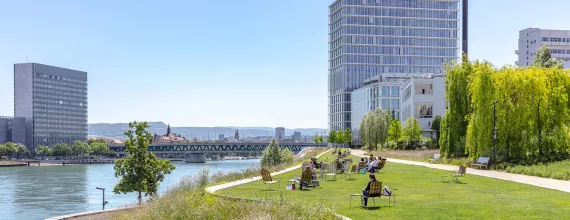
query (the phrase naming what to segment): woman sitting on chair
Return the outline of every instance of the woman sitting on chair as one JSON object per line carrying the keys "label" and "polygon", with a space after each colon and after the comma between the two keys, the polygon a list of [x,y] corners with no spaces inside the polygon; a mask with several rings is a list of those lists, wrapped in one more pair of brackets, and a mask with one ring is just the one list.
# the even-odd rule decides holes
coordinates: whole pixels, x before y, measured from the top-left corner
{"label": "woman sitting on chair", "polygon": [[366,188],[363,189],[363,198],[364,208],[368,207],[367,206],[368,198],[368,196],[372,196],[369,194],[370,190],[370,186],[372,182],[377,182],[376,178],[374,174],[370,174],[369,176],[370,180],[367,185]]}

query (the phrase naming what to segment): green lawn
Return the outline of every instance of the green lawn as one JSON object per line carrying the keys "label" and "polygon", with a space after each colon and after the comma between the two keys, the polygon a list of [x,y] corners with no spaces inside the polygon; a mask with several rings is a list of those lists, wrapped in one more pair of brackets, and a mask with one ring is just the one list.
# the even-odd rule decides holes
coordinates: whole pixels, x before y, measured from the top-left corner
{"label": "green lawn", "polygon": [[[380,208],[367,210],[360,207],[349,207],[349,194],[360,193],[368,181],[368,175],[358,174],[353,176],[354,180],[349,181],[337,176],[337,180],[328,182],[321,181],[321,186],[304,191],[294,190],[295,191],[284,190],[288,179],[301,175],[300,169],[277,176],[281,179],[281,189],[277,191],[266,191],[267,187],[262,181],[258,181],[218,191],[222,195],[249,198],[279,200],[282,191],[284,199],[308,205],[321,203],[333,209],[338,213],[354,219],[566,219],[570,218],[570,193],[547,189],[524,184],[471,175],[464,177],[459,184],[439,182],[441,175],[450,172],[417,166],[392,163],[388,162],[384,169],[377,173],[377,179],[390,187],[397,196],[397,206],[388,207],[387,198],[376,199],[376,203]],[[328,153],[319,160],[332,161],[332,155]],[[359,203],[356,196],[352,204]],[[374,205],[370,199],[369,206]],[[358,157],[353,157],[356,162]]]}

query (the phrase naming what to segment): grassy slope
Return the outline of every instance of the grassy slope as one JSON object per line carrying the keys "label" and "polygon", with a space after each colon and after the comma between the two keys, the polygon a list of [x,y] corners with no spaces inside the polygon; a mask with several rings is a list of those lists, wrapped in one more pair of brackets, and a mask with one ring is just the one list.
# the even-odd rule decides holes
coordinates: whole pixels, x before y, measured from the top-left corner
{"label": "grassy slope", "polygon": [[[349,195],[353,193],[360,193],[368,181],[367,175],[352,175],[357,179],[350,181],[345,180],[338,176],[336,181],[325,182],[321,181],[321,186],[307,191],[263,191],[268,187],[259,181],[226,189],[218,192],[219,194],[246,198],[271,199],[278,200],[281,192],[286,200],[297,201],[308,205],[318,203],[322,203],[353,219],[376,219],[380,218],[393,219],[447,219],[451,218],[464,219],[563,219],[570,216],[570,194],[558,191],[517,183],[478,176],[468,175],[460,180],[463,184],[444,183],[440,182],[441,175],[449,172],[419,166],[407,165],[388,162],[385,167],[376,177],[384,184],[392,188],[397,195],[398,207],[387,207],[387,198],[376,199],[376,204],[382,207],[375,210],[366,210],[359,207],[349,207]],[[300,176],[301,170],[297,170],[277,176],[282,180],[281,188],[285,188],[284,184],[294,176]],[[355,196],[353,203],[358,202]],[[323,159],[332,155],[328,154]],[[369,205],[374,204],[370,201]]]}

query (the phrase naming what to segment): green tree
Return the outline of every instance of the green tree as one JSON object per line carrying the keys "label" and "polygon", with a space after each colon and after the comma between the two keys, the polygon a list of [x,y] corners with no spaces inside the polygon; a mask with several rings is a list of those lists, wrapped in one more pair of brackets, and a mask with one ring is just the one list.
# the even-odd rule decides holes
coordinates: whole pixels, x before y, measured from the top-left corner
{"label": "green tree", "polygon": [[16,143],[14,148],[15,150],[16,156],[19,160],[20,156],[27,156],[29,155],[29,151],[23,144],[17,143]]}
{"label": "green tree", "polygon": [[418,120],[413,117],[409,117],[405,122],[405,125],[403,129],[405,137],[408,139],[408,149],[413,149],[414,145],[418,143],[420,141],[421,135],[421,127],[419,124]]}
{"label": "green tree", "polygon": [[169,160],[161,160],[157,159],[154,153],[148,151],[148,147],[152,141],[153,136],[145,129],[150,127],[147,122],[139,123],[135,122],[129,123],[129,129],[124,134],[129,138],[125,142],[127,157],[115,161],[115,176],[120,178],[120,182],[114,187],[113,192],[117,194],[124,193],[137,192],[139,205],[142,203],[142,194],[144,191],[145,195],[156,196],[159,184],[164,180],[165,175],[170,174],[176,167],[171,164]]}
{"label": "green tree", "polygon": [[277,140],[273,139],[268,147],[264,150],[262,154],[261,161],[262,166],[269,167],[267,166],[272,166],[280,164],[282,161],[279,144]]}
{"label": "green tree", "polygon": [[328,139],[328,143],[332,143],[333,144],[338,142],[338,136],[336,131],[332,130],[329,134]]}
{"label": "green tree", "polygon": [[72,146],[72,150],[73,154],[74,155],[78,157],[79,157],[80,154],[83,158],[84,157],[88,150],[87,144],[78,140],[76,140]]}
{"label": "green tree", "polygon": [[90,146],[88,150],[92,152],[93,156],[94,155],[100,156],[109,155],[113,153],[111,149],[108,147],[106,143],[102,142],[93,142],[88,146]]}
{"label": "green tree", "polygon": [[436,115],[432,121],[431,124],[430,128],[434,131],[436,137],[434,138],[437,142],[439,140],[440,134],[441,117],[442,118],[440,115]]}
{"label": "green tree", "polygon": [[349,144],[352,142],[352,132],[350,128],[346,128],[344,134],[344,143]]}
{"label": "green tree", "polygon": [[547,45],[543,45],[537,52],[533,63],[534,66],[542,68],[553,68],[551,67],[563,68],[564,64],[562,60],[557,59],[551,57],[551,52],[548,46]]}
{"label": "green tree", "polygon": [[388,139],[396,143],[396,148],[399,149],[400,149],[400,141],[402,138],[402,126],[400,122],[397,118],[393,118],[392,122],[389,129],[389,135]]}
{"label": "green tree", "polygon": [[52,149],[47,146],[43,145],[44,146],[40,146],[36,148],[35,149],[35,153],[39,155],[40,155],[42,160],[44,159],[44,156],[49,155],[52,153]]}
{"label": "green tree", "polygon": [[52,154],[55,156],[61,156],[65,158],[66,157],[72,154],[72,147],[67,144],[63,143],[59,143],[55,145],[52,150]]}
{"label": "green tree", "polygon": [[368,145],[370,150],[376,150],[379,144],[383,145],[387,142],[389,126],[392,120],[392,115],[390,109],[383,110],[379,108],[374,111],[367,113],[361,122],[359,131],[359,135],[360,139],[364,141],[366,145]]}
{"label": "green tree", "polygon": [[10,150],[6,145],[0,144],[0,157],[3,156],[8,156],[10,154]]}
{"label": "green tree", "polygon": [[294,153],[290,150],[287,148],[285,148],[280,150],[280,156],[283,164],[284,163],[289,163],[293,161]]}
{"label": "green tree", "polygon": [[316,143],[322,143],[323,141],[323,137],[318,135],[319,134],[315,134],[314,138],[313,136],[313,141]]}

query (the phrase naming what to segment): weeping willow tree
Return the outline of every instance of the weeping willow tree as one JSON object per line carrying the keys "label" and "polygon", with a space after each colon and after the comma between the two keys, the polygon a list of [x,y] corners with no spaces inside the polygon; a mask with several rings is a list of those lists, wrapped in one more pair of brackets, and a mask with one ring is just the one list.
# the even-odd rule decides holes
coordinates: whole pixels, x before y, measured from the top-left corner
{"label": "weeping willow tree", "polygon": [[[465,138],[467,132],[468,118],[468,114],[470,110],[470,98],[468,88],[470,75],[473,71],[473,64],[468,61],[461,64],[449,66],[447,71],[446,80],[446,99],[448,103],[447,109],[445,114],[442,118],[440,129],[441,136],[440,140],[440,148],[441,154],[445,157],[450,157],[465,156],[465,147],[463,141]],[[463,59],[467,60],[465,54]],[[475,65],[479,65],[477,62]]]}

